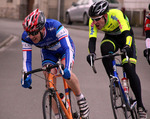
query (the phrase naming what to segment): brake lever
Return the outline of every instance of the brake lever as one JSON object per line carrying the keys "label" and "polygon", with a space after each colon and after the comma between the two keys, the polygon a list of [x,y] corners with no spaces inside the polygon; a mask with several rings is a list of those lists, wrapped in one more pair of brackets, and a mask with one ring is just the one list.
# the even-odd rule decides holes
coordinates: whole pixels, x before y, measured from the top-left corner
{"label": "brake lever", "polygon": [[63,71],[62,66],[59,60],[58,65],[62,75],[64,75],[64,69]]}
{"label": "brake lever", "polygon": [[131,63],[126,51],[123,51],[124,54],[126,58],[129,65],[131,66]]}
{"label": "brake lever", "polygon": [[97,73],[96,69],[92,61],[92,56],[90,56],[91,63],[91,67],[92,67],[94,73]]}

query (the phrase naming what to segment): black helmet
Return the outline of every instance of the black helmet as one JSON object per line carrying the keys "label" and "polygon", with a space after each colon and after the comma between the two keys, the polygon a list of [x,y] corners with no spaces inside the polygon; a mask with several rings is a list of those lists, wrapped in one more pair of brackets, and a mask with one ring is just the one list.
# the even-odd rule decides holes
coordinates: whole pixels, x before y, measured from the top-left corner
{"label": "black helmet", "polygon": [[90,17],[100,16],[105,14],[109,9],[109,3],[107,1],[103,0],[102,1],[96,2],[92,5],[90,7],[88,13]]}

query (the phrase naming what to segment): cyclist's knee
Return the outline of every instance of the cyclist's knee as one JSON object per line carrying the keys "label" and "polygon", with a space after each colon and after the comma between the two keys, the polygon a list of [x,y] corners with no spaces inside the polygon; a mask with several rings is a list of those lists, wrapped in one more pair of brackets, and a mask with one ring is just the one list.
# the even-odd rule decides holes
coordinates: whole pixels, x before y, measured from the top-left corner
{"label": "cyclist's knee", "polygon": [[114,43],[110,40],[106,39],[107,40],[103,40],[101,43],[101,47],[100,45],[102,55],[106,55],[110,53],[111,52],[115,52],[116,51],[116,47]]}

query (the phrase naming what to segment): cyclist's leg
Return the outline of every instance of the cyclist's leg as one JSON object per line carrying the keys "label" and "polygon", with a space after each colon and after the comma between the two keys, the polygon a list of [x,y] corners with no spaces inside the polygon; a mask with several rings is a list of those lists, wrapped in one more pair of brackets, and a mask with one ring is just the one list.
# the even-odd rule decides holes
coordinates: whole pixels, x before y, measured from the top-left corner
{"label": "cyclist's leg", "polygon": [[[50,50],[42,49],[41,53],[42,63],[43,68],[44,67],[49,64],[52,65],[54,65],[58,60],[58,58],[57,58],[53,55],[54,54],[49,51]],[[58,109],[56,105],[56,103],[54,99],[52,99],[52,108],[55,114],[57,115],[58,113]],[[46,79],[48,79],[48,74],[45,70],[43,73]],[[53,69],[52,68],[51,73],[56,74],[57,73],[57,69]],[[54,78],[53,80],[56,87],[56,79]],[[48,83],[47,81],[46,83]]]}
{"label": "cyclist's leg", "polygon": [[[100,47],[102,56],[107,55],[107,54],[116,52],[118,49],[118,48],[115,41],[113,39],[106,36],[105,36],[102,41],[101,44],[101,46]],[[113,75],[113,71],[112,62],[113,58],[103,58],[102,61],[106,71],[109,77],[110,78],[111,78],[110,75]]]}
{"label": "cyclist's leg", "polygon": [[[68,81],[68,78],[66,81],[69,86],[75,94],[76,95],[76,99],[77,99],[80,110],[80,113],[81,117],[85,118],[88,117],[89,113],[89,108],[85,98],[83,94],[81,93],[79,81],[76,75],[72,72],[73,64],[74,64],[75,52],[71,53],[74,54],[71,59],[73,60],[70,60],[71,75],[71,77]],[[62,58],[62,65],[63,63],[65,67],[65,55],[63,55]]]}
{"label": "cyclist's leg", "polygon": [[143,105],[141,93],[141,84],[140,79],[136,72],[136,58],[137,60],[136,52],[136,48],[134,40],[134,38],[132,39],[132,43],[131,50],[132,48],[132,53],[130,57],[131,66],[129,63],[128,65],[128,61],[127,63],[125,56],[121,58],[124,60],[122,60],[124,69],[126,73],[128,78],[129,78],[130,84],[130,85],[135,96],[137,101],[137,107],[141,107],[145,109]]}
{"label": "cyclist's leg", "polygon": [[[44,67],[49,64],[52,65],[56,64],[58,60],[58,59],[50,50],[42,49],[41,52],[42,66]],[[43,73],[46,79],[48,79],[48,74],[45,70]],[[57,73],[57,69],[53,69],[52,68],[51,73],[56,74]],[[54,79],[54,83],[56,84],[56,79]]]}

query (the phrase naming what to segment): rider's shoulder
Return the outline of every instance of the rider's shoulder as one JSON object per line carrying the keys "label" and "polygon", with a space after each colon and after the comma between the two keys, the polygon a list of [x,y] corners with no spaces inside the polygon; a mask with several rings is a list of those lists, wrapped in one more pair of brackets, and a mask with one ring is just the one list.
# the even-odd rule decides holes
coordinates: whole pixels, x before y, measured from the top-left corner
{"label": "rider's shoulder", "polygon": [[26,31],[25,30],[22,34],[22,39],[27,39],[28,37],[28,35]]}
{"label": "rider's shoulder", "polygon": [[118,14],[122,13],[122,11],[118,9],[110,9],[108,12],[108,14]]}
{"label": "rider's shoulder", "polygon": [[52,19],[47,19],[46,21],[46,25],[45,26],[49,28],[53,28],[52,27],[57,29],[60,25],[62,25],[58,20]]}

